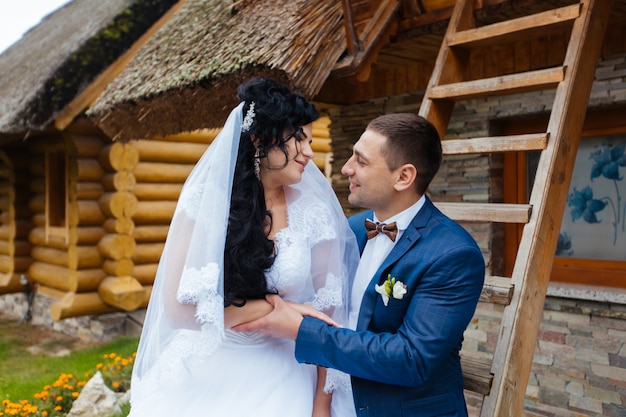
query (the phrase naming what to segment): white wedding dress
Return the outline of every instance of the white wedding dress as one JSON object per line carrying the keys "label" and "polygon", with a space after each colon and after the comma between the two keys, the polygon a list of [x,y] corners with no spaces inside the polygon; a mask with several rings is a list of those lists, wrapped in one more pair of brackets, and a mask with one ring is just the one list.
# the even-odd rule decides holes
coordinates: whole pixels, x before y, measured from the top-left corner
{"label": "white wedding dress", "polygon": [[[317,378],[315,366],[297,363],[294,356],[294,342],[251,333],[237,333],[226,329],[216,348],[212,339],[202,332],[188,329],[180,329],[172,332],[164,350],[150,369],[140,378],[133,380],[131,402],[131,417],[185,416],[254,417],[310,417]],[[284,299],[295,302],[311,304],[322,311],[342,304],[343,281],[346,271],[329,269],[329,265],[343,263],[331,261],[338,255],[333,241],[337,233],[337,221],[332,215],[327,203],[295,189],[287,188],[288,206],[288,226],[276,235],[277,255],[273,266],[266,274],[269,288],[276,289]],[[195,274],[191,290],[207,277],[202,274],[211,272],[202,269]]]}

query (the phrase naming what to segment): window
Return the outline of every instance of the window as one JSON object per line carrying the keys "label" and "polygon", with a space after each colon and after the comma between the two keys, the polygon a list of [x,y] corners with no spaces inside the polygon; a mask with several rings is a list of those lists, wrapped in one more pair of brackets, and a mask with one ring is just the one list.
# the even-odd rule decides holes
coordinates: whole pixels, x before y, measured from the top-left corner
{"label": "window", "polygon": [[63,149],[49,148],[45,154],[45,180],[46,184],[45,195],[46,239],[52,236],[59,236],[65,239],[67,238],[67,200],[68,160],[66,151]]}
{"label": "window", "polygon": [[[566,203],[551,277],[553,281],[626,288],[626,123],[623,119],[624,109],[587,114]],[[538,161],[538,153],[507,153],[504,158],[504,203],[528,203]],[[505,260],[505,275],[510,276],[514,263],[523,225],[507,224],[504,231]],[[530,121],[510,120],[497,127],[505,134],[512,134],[544,131],[548,121],[539,117]]]}

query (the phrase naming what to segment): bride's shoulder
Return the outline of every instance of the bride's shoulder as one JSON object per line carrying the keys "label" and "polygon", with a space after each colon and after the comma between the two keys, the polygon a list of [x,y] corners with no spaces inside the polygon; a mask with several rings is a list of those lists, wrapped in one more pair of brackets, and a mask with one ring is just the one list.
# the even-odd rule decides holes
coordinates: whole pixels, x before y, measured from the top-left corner
{"label": "bride's shoulder", "polygon": [[335,234],[337,219],[334,218],[332,209],[328,203],[315,196],[304,193],[301,193],[297,198],[290,203],[288,207],[288,213],[290,226],[306,233],[313,238],[313,242],[335,238]]}

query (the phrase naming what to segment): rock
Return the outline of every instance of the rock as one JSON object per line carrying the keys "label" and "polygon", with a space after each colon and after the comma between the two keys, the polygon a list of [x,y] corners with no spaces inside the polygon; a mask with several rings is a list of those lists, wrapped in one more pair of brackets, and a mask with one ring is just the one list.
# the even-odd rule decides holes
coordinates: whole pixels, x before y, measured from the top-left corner
{"label": "rock", "polygon": [[118,402],[118,396],[105,385],[101,372],[97,372],[86,384],[78,397],[74,402],[70,411],[66,417],[88,417],[111,416],[121,412],[120,406]]}

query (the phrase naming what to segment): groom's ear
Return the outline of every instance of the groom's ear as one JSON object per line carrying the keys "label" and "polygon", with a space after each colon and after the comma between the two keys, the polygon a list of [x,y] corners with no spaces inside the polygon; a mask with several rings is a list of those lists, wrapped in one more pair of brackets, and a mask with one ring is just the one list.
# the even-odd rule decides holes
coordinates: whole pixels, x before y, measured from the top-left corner
{"label": "groom's ear", "polygon": [[397,173],[395,180],[394,187],[395,191],[403,191],[410,188],[414,188],[414,184],[416,180],[417,176],[417,170],[413,164],[404,164],[396,169]]}

